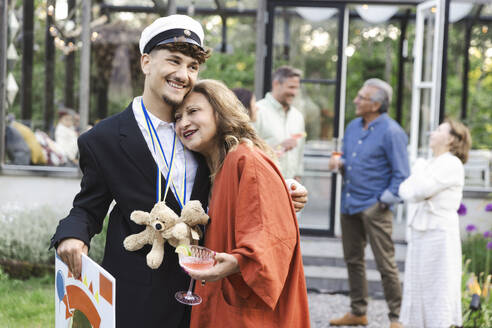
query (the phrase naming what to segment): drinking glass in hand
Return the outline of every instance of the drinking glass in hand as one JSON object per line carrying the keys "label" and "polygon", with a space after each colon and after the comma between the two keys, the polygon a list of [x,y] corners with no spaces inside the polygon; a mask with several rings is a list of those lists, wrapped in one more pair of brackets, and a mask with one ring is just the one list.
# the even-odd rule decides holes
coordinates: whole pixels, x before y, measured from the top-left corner
{"label": "drinking glass in hand", "polygon": [[[177,246],[177,250],[179,258],[179,263],[182,268],[196,271],[206,270],[214,266],[215,260],[215,252],[207,248],[195,245]],[[198,295],[192,292],[192,290],[194,279],[192,278],[189,286],[188,291],[178,291],[175,295],[176,300],[187,305],[197,305],[202,302],[202,298]]]}

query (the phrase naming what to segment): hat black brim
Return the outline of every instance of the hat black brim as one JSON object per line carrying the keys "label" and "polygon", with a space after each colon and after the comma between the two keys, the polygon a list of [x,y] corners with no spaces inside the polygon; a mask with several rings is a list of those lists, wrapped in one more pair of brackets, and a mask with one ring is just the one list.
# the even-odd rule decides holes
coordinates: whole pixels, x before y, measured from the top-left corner
{"label": "hat black brim", "polygon": [[157,46],[165,44],[174,43],[189,43],[198,46],[201,50],[205,50],[204,49],[199,43],[192,39],[188,38],[181,38],[177,40],[175,38],[171,38],[166,40],[161,41],[155,45]]}
{"label": "hat black brim", "polygon": [[193,44],[204,50],[201,44],[202,42],[201,38],[195,33],[192,31],[178,28],[176,29],[167,30],[157,34],[148,41],[143,50],[142,53],[150,53],[153,48],[158,45],[173,43],[188,43]]}

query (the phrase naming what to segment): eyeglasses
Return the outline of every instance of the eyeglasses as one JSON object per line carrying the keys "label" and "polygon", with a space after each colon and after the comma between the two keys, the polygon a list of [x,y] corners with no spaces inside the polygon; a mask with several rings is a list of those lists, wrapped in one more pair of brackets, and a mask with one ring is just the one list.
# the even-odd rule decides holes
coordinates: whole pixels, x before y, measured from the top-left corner
{"label": "eyeglasses", "polygon": [[374,101],[369,97],[365,97],[359,94],[357,94],[356,99],[358,99],[366,101]]}

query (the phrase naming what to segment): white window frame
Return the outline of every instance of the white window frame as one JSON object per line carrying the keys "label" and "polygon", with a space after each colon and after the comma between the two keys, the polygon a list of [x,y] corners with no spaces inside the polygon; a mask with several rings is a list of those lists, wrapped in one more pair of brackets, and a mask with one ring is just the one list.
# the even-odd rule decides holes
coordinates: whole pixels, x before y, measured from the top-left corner
{"label": "white window frame", "polygon": [[[421,91],[426,89],[431,90],[429,126],[425,128],[431,130],[435,129],[439,123],[440,94],[441,90],[442,58],[444,37],[445,11],[445,0],[431,0],[422,3],[417,6],[416,15],[416,37],[413,52],[415,57],[413,72],[412,97],[410,139],[409,151],[410,163],[413,164],[419,154],[418,147],[420,137],[419,124],[421,119],[420,114]],[[425,24],[426,13],[434,7],[436,8],[435,15],[433,49],[432,60],[430,64],[432,70],[431,81],[424,81],[422,77],[424,41],[425,31]],[[430,149],[426,149],[426,155],[430,157]]]}

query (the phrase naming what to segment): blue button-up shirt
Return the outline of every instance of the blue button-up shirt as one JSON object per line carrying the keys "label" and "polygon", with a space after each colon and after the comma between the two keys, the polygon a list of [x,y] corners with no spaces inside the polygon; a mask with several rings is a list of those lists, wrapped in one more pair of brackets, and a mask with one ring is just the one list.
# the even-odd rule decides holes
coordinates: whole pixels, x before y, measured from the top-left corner
{"label": "blue button-up shirt", "polygon": [[388,195],[388,191],[393,196],[397,197],[400,183],[408,177],[409,171],[407,148],[408,139],[406,134],[398,124],[384,112],[376,119],[368,124],[368,128],[364,130],[364,121],[359,117],[350,122],[346,129],[343,146],[344,174],[344,183],[342,191],[342,205],[341,212],[345,214],[352,214],[360,212],[376,203],[382,194]]}

